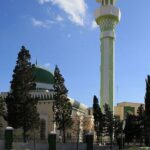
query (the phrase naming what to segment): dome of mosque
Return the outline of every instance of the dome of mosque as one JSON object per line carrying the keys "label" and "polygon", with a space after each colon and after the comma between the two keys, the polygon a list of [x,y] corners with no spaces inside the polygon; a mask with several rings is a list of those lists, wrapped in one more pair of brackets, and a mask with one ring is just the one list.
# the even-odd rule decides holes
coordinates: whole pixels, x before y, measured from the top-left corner
{"label": "dome of mosque", "polygon": [[52,73],[48,70],[47,69],[36,66],[35,67],[34,74],[35,78],[35,82],[37,83],[52,84],[54,83],[54,77],[53,73]]}

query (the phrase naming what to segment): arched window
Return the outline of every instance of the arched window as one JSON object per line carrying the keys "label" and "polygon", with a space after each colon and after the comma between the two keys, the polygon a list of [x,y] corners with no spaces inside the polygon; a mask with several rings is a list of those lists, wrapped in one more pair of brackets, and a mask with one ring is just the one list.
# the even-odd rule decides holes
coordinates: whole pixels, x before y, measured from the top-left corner
{"label": "arched window", "polygon": [[41,119],[40,122],[40,138],[41,140],[45,140],[46,136],[46,121],[43,119]]}

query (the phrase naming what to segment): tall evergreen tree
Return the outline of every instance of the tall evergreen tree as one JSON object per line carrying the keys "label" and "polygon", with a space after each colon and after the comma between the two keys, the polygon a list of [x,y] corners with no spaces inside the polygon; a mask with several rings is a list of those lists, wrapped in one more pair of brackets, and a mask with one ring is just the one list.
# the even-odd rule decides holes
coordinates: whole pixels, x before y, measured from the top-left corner
{"label": "tall evergreen tree", "polygon": [[127,113],[125,122],[126,122],[124,131],[125,135],[125,141],[128,143],[133,142],[133,139],[136,140],[135,137],[136,139],[137,133],[137,116],[133,115],[134,114],[129,114]]}
{"label": "tall evergreen tree", "polygon": [[6,99],[7,109],[7,121],[9,126],[11,126],[16,129],[18,128],[22,128],[23,130],[23,134],[24,142],[26,142],[27,138],[27,132],[35,126],[35,121],[38,127],[39,121],[39,115],[37,111],[37,99],[32,98],[30,92],[30,91],[35,89],[35,85],[33,73],[34,66],[32,65],[30,61],[31,57],[29,51],[23,45],[22,47],[19,53],[18,52],[18,57],[16,63],[15,69],[13,71],[13,78],[11,82],[11,90]]}
{"label": "tall evergreen tree", "polygon": [[110,137],[110,142],[112,147],[113,138],[113,134],[114,120],[113,114],[111,110],[110,109],[109,105],[107,104],[105,104],[104,107],[104,123],[105,131],[105,135]]}
{"label": "tall evergreen tree", "polygon": [[[98,144],[100,140],[101,143],[102,142],[102,138],[103,128],[103,115],[100,107],[99,104],[98,98],[94,95],[93,100],[93,109],[94,123],[94,128],[96,132],[97,142]],[[101,138],[101,142],[100,139],[99,138]]]}
{"label": "tall evergreen tree", "polygon": [[145,137],[145,142],[146,146],[150,146],[150,77],[148,74],[146,81],[146,87],[145,102],[145,112],[144,123]]}
{"label": "tall evergreen tree", "polygon": [[138,141],[139,139],[140,146],[142,146],[144,133],[144,108],[142,104],[138,107],[137,111],[137,115],[138,113],[137,118],[137,132],[136,132],[138,136],[137,137]]}
{"label": "tall evergreen tree", "polygon": [[123,123],[120,119],[120,117],[115,115],[114,118],[114,137],[116,141],[117,141],[117,140],[119,136],[120,134],[121,136],[122,128],[122,123]]}
{"label": "tall evergreen tree", "polygon": [[5,114],[4,103],[4,101],[2,97],[0,95],[0,129],[3,125],[2,120]]}
{"label": "tall evergreen tree", "polygon": [[54,90],[54,99],[55,101],[53,107],[54,116],[54,120],[56,123],[57,128],[61,131],[63,132],[63,141],[65,144],[66,140],[66,130],[71,127],[72,123],[72,119],[71,117],[72,111],[72,107],[70,102],[67,96],[68,91],[67,88],[66,88],[64,83],[65,81],[62,75],[61,74],[59,69],[57,65],[55,68],[54,75],[54,86],[53,84]]}

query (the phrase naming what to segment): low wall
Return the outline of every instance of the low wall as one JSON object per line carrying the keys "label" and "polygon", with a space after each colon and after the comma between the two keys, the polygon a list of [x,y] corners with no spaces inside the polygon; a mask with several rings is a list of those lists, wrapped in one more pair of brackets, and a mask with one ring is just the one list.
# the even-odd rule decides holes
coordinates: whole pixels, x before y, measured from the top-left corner
{"label": "low wall", "polygon": [[[56,150],[77,150],[77,144],[75,143],[64,143],[66,144],[61,143],[57,143],[56,146]],[[21,150],[28,149],[33,150],[34,148],[34,144],[32,143],[24,143],[17,142],[13,143],[13,149]],[[48,144],[46,143],[42,143],[38,144],[37,142],[36,146],[36,150],[48,150]],[[86,150],[86,144],[84,143],[79,143],[78,148],[80,150]],[[2,150],[1,148],[0,150]]]}
{"label": "low wall", "polygon": [[4,140],[0,140],[0,150],[4,150]]}
{"label": "low wall", "polygon": [[[34,149],[34,144],[32,143],[26,143],[18,142],[14,142],[13,145],[13,149],[19,150],[23,150],[27,149],[32,150]],[[61,143],[57,143],[56,146],[56,150],[77,150],[77,144],[75,143],[64,143],[66,144]],[[36,150],[48,150],[49,147],[47,143],[36,143]],[[101,146],[94,144],[93,147],[94,150],[110,150],[110,146]],[[78,148],[80,150],[86,150],[87,148],[85,143],[79,143]],[[0,150],[4,150],[4,140],[0,140]],[[118,147],[117,146],[113,146],[112,149],[114,150],[118,150]]]}
{"label": "low wall", "polygon": [[[56,150],[77,150],[77,143],[68,143],[62,144],[64,143],[57,143],[56,148]],[[86,150],[86,144],[84,143],[79,143],[78,148],[80,150]]]}
{"label": "low wall", "polygon": [[[13,149],[21,150],[28,149],[33,150],[34,148],[34,144],[32,143],[28,143],[14,142],[13,145]],[[46,143],[36,143],[35,146],[36,150],[48,150],[48,144]]]}

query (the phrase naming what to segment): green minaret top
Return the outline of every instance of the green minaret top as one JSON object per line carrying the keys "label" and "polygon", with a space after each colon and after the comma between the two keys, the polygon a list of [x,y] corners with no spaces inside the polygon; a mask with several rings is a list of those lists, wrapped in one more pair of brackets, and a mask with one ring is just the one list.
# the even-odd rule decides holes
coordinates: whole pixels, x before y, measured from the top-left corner
{"label": "green minaret top", "polygon": [[111,5],[115,5],[116,0],[95,0],[98,2],[102,3],[102,6]]}

